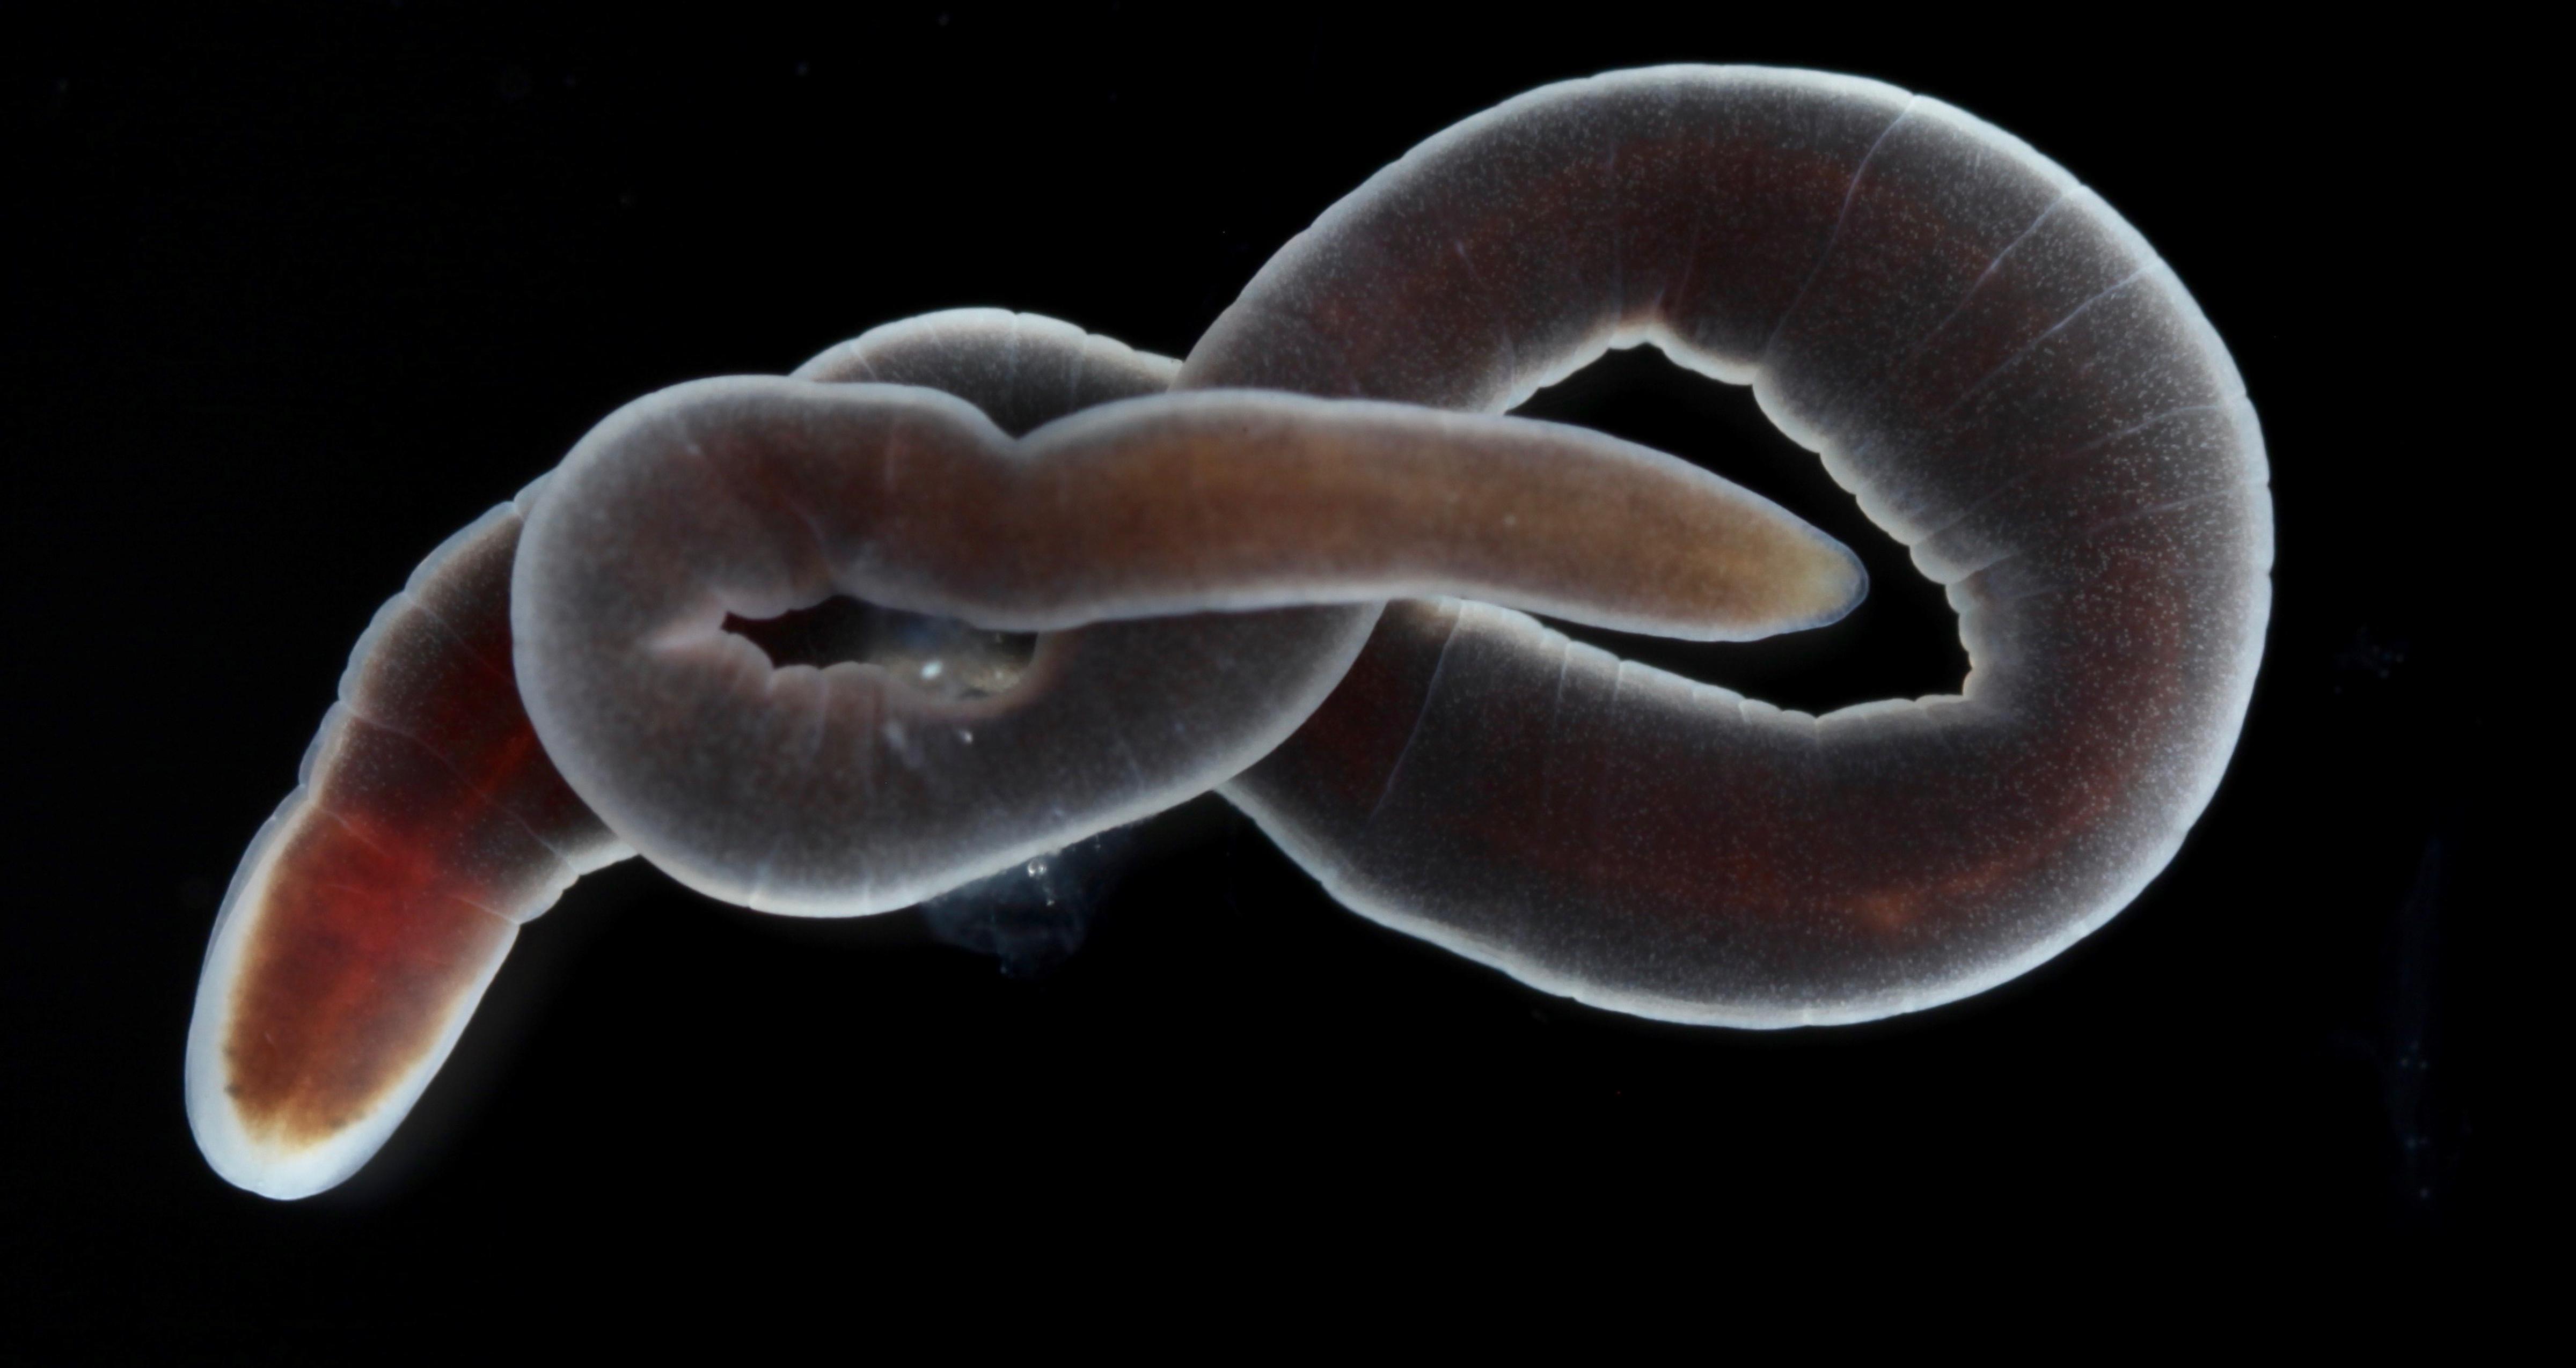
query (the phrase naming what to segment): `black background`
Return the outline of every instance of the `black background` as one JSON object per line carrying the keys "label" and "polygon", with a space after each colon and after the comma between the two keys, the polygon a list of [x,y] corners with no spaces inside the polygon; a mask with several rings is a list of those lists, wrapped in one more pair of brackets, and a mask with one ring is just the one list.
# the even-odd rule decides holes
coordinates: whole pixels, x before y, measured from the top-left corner
{"label": "black background", "polygon": [[[2084,1279],[2116,1254],[2349,1265],[2403,1278],[2479,1236],[2497,1199],[2485,1162],[2484,856],[2462,765],[2485,728],[2453,593],[2476,552],[2464,480],[2420,479],[2452,454],[2385,378],[2390,342],[2439,290],[2406,282],[2447,193],[2437,119],[2348,136],[2361,54],[2184,32],[2097,38],[1816,21],[1802,31],[1570,11],[1526,30],[1303,8],[1237,17],[1095,5],[1041,21],[967,6],[890,8],[818,23],[723,9],[671,27],[586,25],[371,6],[34,34],[10,61],[7,385],[11,892],[0,925],[0,1045],[10,1141],[0,1245],[27,1342],[274,1355],[347,1341],[393,1351],[521,1298],[627,1320],[742,1286],[899,1321],[928,1284],[985,1309],[941,1323],[974,1334],[1096,1279],[1114,1308],[1284,1265],[1382,1297],[1462,1266],[1667,1268],[1714,1291],[1737,1264],[1792,1263],[1851,1287],[1934,1278],[2008,1250]],[[1273,249],[1376,168],[1449,123],[1543,81],[1675,59],[1848,69],[1944,98],[2021,135],[2098,189],[2170,259],[2236,353],[2268,430],[2280,519],[2276,609],[2263,682],[2225,787],[2170,871],[2114,923],[2038,971],[1965,1003],[1862,1027],[1758,1035],[1641,1023],[1566,1004],[1347,914],[1212,798],[1157,821],[1100,901],[1090,944],[1035,980],[933,940],[911,913],[827,926],[712,905],[634,863],[589,880],[529,930],[455,1059],[385,1155],[345,1190],[284,1206],[229,1189],[196,1156],[180,1101],[181,1048],[207,928],[242,847],[286,790],[356,634],[429,547],[548,466],[601,415],[649,389],[712,373],[775,372],[872,325],[943,306],[1012,306],[1179,356]],[[1709,462],[1863,549],[1880,597],[1835,629],[1681,665],[1794,707],[1955,688],[1961,663],[1940,598],[1750,403],[1641,354],[1614,358],[1531,406]]]}

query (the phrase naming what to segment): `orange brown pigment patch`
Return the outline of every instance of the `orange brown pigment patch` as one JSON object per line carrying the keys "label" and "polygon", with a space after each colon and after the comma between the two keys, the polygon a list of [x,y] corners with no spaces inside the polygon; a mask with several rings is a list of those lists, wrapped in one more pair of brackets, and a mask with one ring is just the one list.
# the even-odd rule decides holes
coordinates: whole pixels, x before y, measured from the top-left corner
{"label": "orange brown pigment patch", "polygon": [[538,912],[613,839],[564,783],[537,740],[510,675],[508,586],[520,521],[504,515],[457,542],[383,619],[326,729],[314,769],[279,835],[256,905],[237,910],[251,922],[225,1043],[227,1088],[244,1128],[263,1138],[300,1147],[331,1136],[366,1114],[427,1059],[509,948],[518,922]]}
{"label": "orange brown pigment patch", "polygon": [[388,831],[377,845],[356,833],[378,824],[359,816],[347,828],[317,813],[304,822],[278,860],[264,914],[245,958],[227,1045],[228,1089],[247,1130],[298,1146],[324,1139],[356,1120],[432,1050],[455,1009],[515,939],[516,925],[452,896],[430,853]]}

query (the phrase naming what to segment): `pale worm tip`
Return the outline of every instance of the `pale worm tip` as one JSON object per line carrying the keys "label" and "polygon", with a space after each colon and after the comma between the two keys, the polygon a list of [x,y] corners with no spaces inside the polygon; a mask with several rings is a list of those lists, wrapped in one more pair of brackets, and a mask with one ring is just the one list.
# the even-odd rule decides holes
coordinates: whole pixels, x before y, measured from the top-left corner
{"label": "pale worm tip", "polygon": [[1784,631],[1821,628],[1841,621],[1864,602],[1869,592],[1869,575],[1859,556],[1846,545],[1818,531],[1795,566],[1785,577]]}
{"label": "pale worm tip", "polygon": [[518,924],[543,912],[575,877],[626,852],[565,787],[531,730],[511,680],[506,587],[521,520],[504,504],[438,547],[360,639],[293,792],[250,845],[221,909],[205,960],[186,1050],[186,1097],[191,1127],[212,1167],[235,1185],[279,1199],[306,1196],[340,1183],[381,1146],[439,1069],[517,936]]}

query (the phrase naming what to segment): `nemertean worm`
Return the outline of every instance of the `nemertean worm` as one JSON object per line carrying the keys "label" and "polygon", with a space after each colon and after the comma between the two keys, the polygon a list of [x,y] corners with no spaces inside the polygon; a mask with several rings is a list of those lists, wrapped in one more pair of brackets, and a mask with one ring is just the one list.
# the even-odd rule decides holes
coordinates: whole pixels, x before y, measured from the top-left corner
{"label": "nemertean worm", "polygon": [[[2210,795],[2242,719],[2268,607],[2269,513],[2260,436],[2229,357],[2171,273],[2108,207],[2022,143],[1949,107],[1852,78],[1746,68],[1663,68],[1544,88],[1452,128],[1378,175],[1279,254],[1181,365],[1045,320],[974,310],[881,328],[781,379],[712,380],[647,397],[602,424],[553,474],[434,553],[361,642],[296,793],[251,847],[218,921],[188,1047],[190,1117],[215,1168],[245,1188],[296,1197],[339,1182],[380,1144],[439,1064],[517,930],[584,870],[637,850],[696,888],[765,909],[831,916],[893,908],[1218,785],[1349,906],[1557,992],[1644,1015],[1749,1026],[1856,1020],[1956,998],[2035,964],[2117,911],[2166,861]],[[1863,588],[1849,553],[1764,501],[1659,455],[1580,431],[1489,416],[1613,347],[1645,342],[1755,395],[1952,594],[1973,665],[1960,697],[1891,701],[1809,718],[1574,645],[1518,610],[1671,635],[1740,639],[1832,621]],[[745,624],[840,594],[868,602],[824,666],[776,663]]]}

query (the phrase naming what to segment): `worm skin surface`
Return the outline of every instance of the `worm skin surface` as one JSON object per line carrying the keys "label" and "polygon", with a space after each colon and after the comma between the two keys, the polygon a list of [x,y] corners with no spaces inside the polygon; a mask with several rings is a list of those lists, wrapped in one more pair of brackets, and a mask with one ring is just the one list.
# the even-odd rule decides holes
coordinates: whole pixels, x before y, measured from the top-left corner
{"label": "worm skin surface", "polygon": [[[592,430],[552,475],[512,570],[520,693],[551,757],[608,825],[660,868],[705,893],[764,911],[849,916],[899,908],[1205,792],[1262,757],[1310,714],[1340,677],[1357,640],[1329,634],[1332,654],[1306,659],[1257,610],[1428,593],[1468,595],[1638,632],[1734,640],[1839,618],[1866,583],[1850,551],[1760,498],[1663,454],[1561,424],[1264,392],[1155,394],[1102,403],[1014,438],[960,397],[916,386],[737,376],[677,386],[633,402]],[[1045,633],[1019,682],[989,697],[946,697],[871,659],[781,666],[723,623],[805,609],[835,596],[984,629]],[[1106,621],[1187,618],[1185,628],[1079,637],[1064,629]]]}
{"label": "worm skin surface", "polygon": [[1271,387],[1499,412],[1615,347],[1652,342],[1683,367],[1742,384],[1949,593],[1972,665],[1960,694],[1798,714],[1575,644],[1522,615],[1473,603],[1410,601],[1388,607],[1345,684],[1296,737],[1224,791],[1345,904],[1553,992],[1640,1016],[1755,1027],[1866,1020],[1967,996],[2041,963],[2116,913],[2167,863],[2214,790],[2240,728],[2265,636],[2273,537],[2262,437],[2230,356],[2168,267],[2103,200],[2015,138],[1948,106],[1866,80],[1759,68],[1674,67],[1625,72],[1536,90],[1446,130],[1376,175],[1272,259],[1191,353],[1180,386]]}
{"label": "worm skin surface", "polygon": [[[772,447],[741,448],[712,432],[679,434],[687,459],[668,465],[594,461],[593,440],[616,438],[614,417],[559,467],[581,497],[554,498],[514,569],[521,693],[574,787],[662,871],[709,895],[774,913],[839,917],[896,909],[1204,792],[1265,754],[1321,702],[1364,640],[1369,621],[1308,609],[1112,622],[1040,634],[1025,672],[1002,695],[937,698],[865,663],[780,667],[720,624],[727,615],[759,620],[822,602],[837,588],[815,554],[823,510],[781,500],[761,483]],[[759,424],[800,408],[840,414],[839,388],[964,422],[1044,423],[1080,406],[1161,393],[1178,365],[1052,320],[974,309],[889,324],[821,355],[790,379],[714,383],[761,387],[736,417]],[[937,605],[905,601],[890,564],[866,600],[917,611]],[[817,463],[816,478],[881,470],[875,457]],[[680,416],[647,397],[627,417]],[[1008,559],[1009,546],[962,548]]]}
{"label": "worm skin surface", "polygon": [[378,1149],[442,1064],[524,922],[545,910],[578,876],[628,853],[565,785],[539,744],[511,681],[507,582],[522,523],[517,507],[499,506],[431,554],[360,639],[293,792],[254,840],[221,907],[201,978],[186,1054],[187,1111],[202,1152],[226,1180],[271,1197],[298,1198],[340,1183]]}
{"label": "worm skin surface", "polygon": [[[1267,265],[1179,368],[1061,325],[983,311],[895,325],[816,358],[799,377],[947,389],[1015,435],[1074,409],[1170,389],[1275,390],[1497,414],[1612,348],[1643,343],[1754,396],[1950,594],[1972,666],[1958,696],[1879,702],[1811,718],[1577,645],[1514,610],[1447,598],[1150,618],[1044,633],[1013,694],[1066,709],[1049,735],[1129,737],[1140,713],[1191,737],[1169,757],[1097,746],[1018,790],[1000,785],[961,717],[849,736],[904,799],[983,817],[961,869],[949,829],[920,836],[953,880],[1144,814],[1260,759],[1224,790],[1346,905],[1558,993],[1638,1015],[1754,1027],[1861,1020],[1963,997],[2039,964],[2123,908],[2169,860],[2216,787],[2244,717],[2268,616],[2271,519],[2260,430],[2230,357],[2172,273],[2102,199],[2012,137],[1944,105],[1871,82],[1796,71],[1687,67],[1622,73],[1535,91],[1438,134],[1334,207]],[[715,853],[674,873],[737,901],[830,913],[901,905],[936,878],[843,894],[847,845],[791,843],[778,815],[814,806],[791,786],[698,787],[740,753],[738,720],[555,700],[607,740],[590,753],[653,759],[649,821],[609,828],[579,796],[596,777],[553,768],[511,683],[530,669],[509,603],[520,518],[546,515],[544,482],[434,553],[361,641],[294,793],[252,844],[218,917],[187,1046],[190,1122],[217,1172],[254,1192],[296,1197],[336,1184],[378,1147],[442,1061],[523,921],[657,822]],[[810,603],[829,580],[765,572],[712,605],[754,616]],[[709,639],[762,686],[813,692],[824,670],[773,667],[749,641]],[[1189,680],[1193,689],[1152,696],[1153,672]],[[1079,666],[1099,689],[1057,687]]]}

